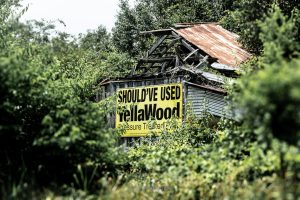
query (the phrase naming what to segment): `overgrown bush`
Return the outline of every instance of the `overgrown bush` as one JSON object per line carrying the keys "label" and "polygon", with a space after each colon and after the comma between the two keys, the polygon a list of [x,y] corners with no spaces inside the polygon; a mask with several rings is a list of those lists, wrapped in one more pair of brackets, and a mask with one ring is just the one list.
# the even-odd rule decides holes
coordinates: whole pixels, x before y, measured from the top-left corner
{"label": "overgrown bush", "polygon": [[[239,121],[215,118],[204,112],[202,118],[197,118],[190,112],[186,117],[184,126],[159,135],[142,138],[141,142],[126,152],[121,151],[115,146],[117,134],[106,126],[106,113],[113,110],[112,101],[106,100],[97,104],[94,99],[99,80],[127,74],[132,61],[127,54],[136,55],[141,48],[130,42],[132,38],[127,38],[133,30],[128,30],[128,19],[134,18],[126,2],[122,0],[125,11],[119,17],[118,37],[116,41],[125,52],[119,53],[111,42],[110,35],[102,28],[84,35],[78,41],[64,33],[52,36],[54,25],[36,21],[25,24],[21,23],[11,14],[18,1],[6,0],[0,2],[0,94],[0,157],[0,198],[25,198],[115,199],[299,199],[300,164],[299,133],[300,78],[299,43],[299,11],[295,8],[299,5],[290,0],[288,5],[283,1],[278,1],[280,8],[272,6],[272,1],[264,2],[239,0],[234,2],[224,1],[208,5],[209,1],[177,2],[149,1],[156,10],[151,10],[139,1],[139,12],[145,14],[136,21],[139,27],[158,27],[182,19],[199,19],[196,14],[212,13],[209,19],[220,19],[221,15],[227,13],[227,23],[241,34],[243,40],[249,47],[262,55],[247,64],[250,66],[228,92],[240,115]],[[158,18],[152,25],[151,14],[165,12],[161,5],[167,5],[167,20]],[[179,9],[181,4],[186,6],[182,16],[172,11]],[[199,13],[195,8],[188,8],[192,4],[208,9]],[[189,11],[193,11],[193,15],[188,17]]]}
{"label": "overgrown bush", "polygon": [[[265,187],[273,181],[281,181],[276,175],[280,165],[279,158],[275,153],[273,149],[265,152],[261,146],[257,144],[256,140],[249,136],[252,132],[248,132],[236,125],[234,121],[228,120],[220,120],[218,125],[201,127],[204,125],[198,122],[207,120],[193,118],[182,128],[178,129],[171,133],[165,133],[158,137],[154,140],[145,138],[141,145],[138,145],[129,151],[129,157],[131,165],[129,173],[127,171],[122,179],[127,182],[114,189],[110,188],[106,194],[108,198],[117,199],[124,198],[128,199],[133,198],[137,198],[186,199],[207,199],[236,198],[240,195],[247,199],[252,199],[250,194],[258,184]],[[251,196],[261,200],[270,193],[276,194],[266,189],[260,189],[264,194]],[[213,133],[212,139],[208,143],[206,137],[208,131]],[[194,143],[193,138],[193,132],[202,137],[198,137],[198,143]],[[248,189],[239,189],[239,195],[234,193],[235,189],[242,188]],[[290,190],[293,195],[295,195],[296,188]],[[292,181],[285,183],[292,185]],[[279,184],[273,187],[282,187]],[[257,182],[263,177],[263,181]]]}
{"label": "overgrown bush", "polygon": [[272,135],[277,138],[285,141],[291,144],[298,145],[300,125],[298,120],[299,116],[299,88],[300,66],[299,59],[295,58],[300,45],[295,38],[295,24],[293,18],[288,19],[281,11],[278,7],[274,7],[267,18],[260,24],[262,31],[260,36],[264,44],[264,49],[263,56],[257,64],[261,69],[257,71],[253,71],[245,75],[239,82],[237,86],[237,93],[234,94],[236,102],[236,106],[242,109],[244,121],[259,135]]}
{"label": "overgrown bush", "polygon": [[[20,195],[22,191],[15,194],[13,185],[34,183],[39,186],[48,185],[52,182],[58,185],[75,183],[73,174],[78,174],[78,166],[87,171],[86,176],[95,176],[93,183],[98,181],[103,176],[113,176],[121,162],[121,155],[115,147],[116,135],[113,130],[109,129],[106,124],[106,107],[94,102],[95,87],[103,69],[94,67],[92,60],[87,60],[90,54],[77,47],[74,41],[69,42],[63,34],[57,36],[47,37],[48,32],[54,27],[43,23],[33,24],[35,32],[29,31],[33,27],[20,23],[13,15],[9,5],[10,1],[0,9],[1,22],[0,29],[1,34],[0,41],[0,79],[1,83],[0,90],[0,154],[2,158],[0,162],[1,171],[0,176],[0,188],[3,198]],[[98,168],[96,172],[92,173],[94,168]],[[91,188],[96,188],[91,183]],[[12,181],[12,184],[4,184]]]}

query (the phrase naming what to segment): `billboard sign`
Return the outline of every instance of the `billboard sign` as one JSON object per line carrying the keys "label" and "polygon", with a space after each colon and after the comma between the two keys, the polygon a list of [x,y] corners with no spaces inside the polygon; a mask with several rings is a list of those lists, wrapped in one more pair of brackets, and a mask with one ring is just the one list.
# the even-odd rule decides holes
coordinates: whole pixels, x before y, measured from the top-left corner
{"label": "billboard sign", "polygon": [[182,120],[182,111],[183,113],[182,104],[183,95],[182,88],[182,84],[170,84],[151,86],[131,88],[125,88],[117,90],[117,100],[116,123],[116,128],[123,129],[124,131],[123,137],[134,137],[145,136],[151,132],[158,133],[164,130],[170,129],[170,121],[172,117],[177,123],[181,124]]}

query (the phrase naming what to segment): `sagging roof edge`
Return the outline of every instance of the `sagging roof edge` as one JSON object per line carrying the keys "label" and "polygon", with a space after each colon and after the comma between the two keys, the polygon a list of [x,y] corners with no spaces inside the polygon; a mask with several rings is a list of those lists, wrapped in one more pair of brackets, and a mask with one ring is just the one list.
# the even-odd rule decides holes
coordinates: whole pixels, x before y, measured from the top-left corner
{"label": "sagging roof edge", "polygon": [[[187,84],[192,86],[204,89],[216,92],[221,94],[225,94],[226,96],[227,92],[224,89],[211,87],[210,85],[203,85],[194,83],[187,81],[182,80],[183,85],[184,84]],[[149,79],[138,80],[134,79],[115,80],[109,80],[105,82],[101,83],[98,85],[99,87],[107,85],[111,83],[119,83],[132,82],[130,81],[135,82],[147,81],[154,80],[149,78]],[[162,80],[165,78],[156,78],[156,80]],[[147,87],[145,86],[131,86],[134,87]],[[130,88],[132,87],[127,87]]]}

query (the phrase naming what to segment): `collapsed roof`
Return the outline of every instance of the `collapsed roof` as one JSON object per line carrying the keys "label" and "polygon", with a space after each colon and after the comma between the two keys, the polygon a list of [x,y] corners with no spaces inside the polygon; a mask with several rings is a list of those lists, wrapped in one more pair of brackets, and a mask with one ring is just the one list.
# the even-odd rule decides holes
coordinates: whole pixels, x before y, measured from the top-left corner
{"label": "collapsed roof", "polygon": [[237,40],[239,36],[227,30],[215,23],[206,23],[196,24],[187,23],[183,24],[176,24],[173,28],[141,32],[142,35],[152,34],[158,38],[151,48],[147,51],[143,57],[139,59],[137,64],[133,69],[130,77],[158,76],[173,73],[180,73],[185,72],[203,77],[208,80],[217,82],[223,84],[224,82],[221,76],[210,72],[206,72],[202,69],[208,67],[221,73],[227,76],[238,70],[240,65],[251,57],[251,54],[243,49]]}
{"label": "collapsed roof", "polygon": [[182,77],[184,80],[212,90],[225,92],[224,87],[224,83],[232,81],[233,78],[238,76],[236,72],[240,70],[239,66],[251,57],[251,54],[244,50],[237,40],[239,36],[227,30],[215,23],[200,23],[196,24],[188,23],[182,23],[180,24],[175,24],[173,28],[148,31],[141,32],[140,35],[154,35],[157,39],[150,49],[146,52],[142,58],[138,59],[137,65],[132,68],[131,74],[125,77],[121,77],[114,80],[106,79],[101,81],[101,86],[118,81],[129,82],[131,81],[155,79],[176,79],[176,77]]}

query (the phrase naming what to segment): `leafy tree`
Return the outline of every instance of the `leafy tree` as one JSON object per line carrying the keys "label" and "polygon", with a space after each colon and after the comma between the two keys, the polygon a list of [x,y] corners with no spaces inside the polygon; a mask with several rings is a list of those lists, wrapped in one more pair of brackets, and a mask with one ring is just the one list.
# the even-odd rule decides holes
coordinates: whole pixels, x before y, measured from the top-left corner
{"label": "leafy tree", "polygon": [[[100,80],[119,77],[125,76],[129,74],[131,69],[134,64],[133,60],[129,58],[131,57],[127,53],[121,52],[117,52],[116,48],[113,46],[112,41],[111,35],[107,32],[105,27],[100,26],[95,30],[91,30],[86,34],[82,35],[79,39],[79,48],[74,52],[81,51],[85,57],[86,61],[95,68],[99,70],[98,78],[96,79]],[[69,55],[64,57],[70,57]],[[76,66],[73,63],[72,66]]]}
{"label": "leafy tree", "polygon": [[[247,49],[255,54],[259,55],[262,51],[263,47],[262,46],[263,44],[259,36],[261,31],[259,25],[259,21],[264,19],[269,10],[273,4],[277,4],[283,11],[284,14],[290,17],[298,9],[299,11],[299,3],[293,0],[278,0],[280,1],[270,0],[263,1],[255,0],[238,0],[234,1],[233,0],[232,9],[227,10],[227,14],[221,19],[222,26],[223,25],[230,30],[240,35],[240,40]],[[299,39],[299,25],[297,25],[297,29],[298,31],[297,36]],[[295,20],[299,21],[298,18],[294,18]]]}
{"label": "leafy tree", "polygon": [[113,29],[113,34],[112,39],[115,46],[120,52],[124,52],[128,53],[133,56],[137,54],[137,49],[135,46],[135,41],[137,37],[136,20],[134,13],[130,7],[128,1],[129,0],[121,0],[120,3],[119,8],[120,6],[120,11],[117,16],[117,20]]}
{"label": "leafy tree", "polygon": [[81,48],[91,50],[95,52],[107,52],[111,50],[111,41],[110,34],[109,34],[104,26],[100,26],[95,30],[89,30],[86,34],[82,35],[81,36],[79,40]]}
{"label": "leafy tree", "polygon": [[300,50],[300,41],[297,41],[297,28],[295,23],[294,16],[289,17],[284,15],[280,8],[276,5],[269,13],[267,18],[262,22],[257,22],[261,30],[260,38],[263,43],[263,49],[264,49],[262,58],[266,64],[270,64],[283,59],[290,59],[296,56],[296,52]]}
{"label": "leafy tree", "polygon": [[256,21],[263,18],[265,14],[271,6],[274,0],[258,1],[260,0],[238,0],[234,1],[233,5],[235,9],[231,11],[225,16],[223,17],[221,21],[224,26],[230,30],[240,35],[240,39],[243,44],[247,49],[256,54],[260,54],[262,47],[262,43],[259,38],[259,34],[260,30]]}

